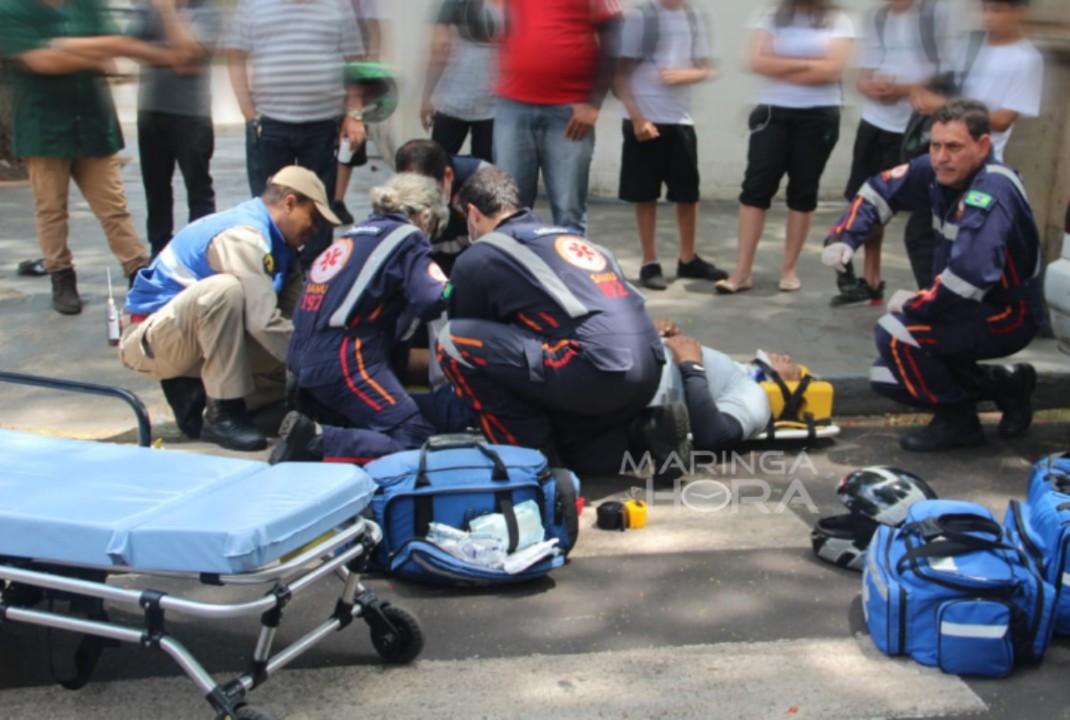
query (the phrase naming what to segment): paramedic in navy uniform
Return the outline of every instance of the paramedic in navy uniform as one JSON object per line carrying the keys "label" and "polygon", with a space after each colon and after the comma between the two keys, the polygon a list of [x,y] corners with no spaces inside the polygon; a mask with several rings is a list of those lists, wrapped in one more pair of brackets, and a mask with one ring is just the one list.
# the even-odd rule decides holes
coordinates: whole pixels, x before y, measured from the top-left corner
{"label": "paramedic in navy uniform", "polygon": [[981,445],[986,441],[974,403],[992,399],[1003,414],[997,430],[1002,437],[1013,437],[1027,430],[1032,418],[1031,394],[1035,384],[1035,370],[1025,363],[1013,366],[980,365],[975,361],[1006,357],[1028,346],[1042,322],[1043,304],[1039,274],[1041,258],[1038,230],[1019,174],[993,158],[988,108],[973,100],[954,100],[934,113],[929,155],[884,172],[864,184],[847,212],[833,228],[822,255],[822,262],[841,271],[876,224],[886,224],[896,211],[931,211],[938,242],[934,252],[933,285],[917,292],[899,290],[888,303],[888,312],[874,328],[879,356],[871,371],[871,386],[878,392],[906,403],[935,410],[929,427],[901,436],[902,448],[913,451],[933,451]]}
{"label": "paramedic in navy uniform", "polygon": [[415,328],[415,324],[439,316],[445,308],[445,274],[431,258],[429,239],[448,217],[439,185],[433,179],[412,173],[401,173],[371,192],[372,215],[338,239],[313,261],[305,288],[294,315],[294,331],[287,362],[301,389],[320,405],[344,417],[345,427],[320,424],[294,410],[284,420],[270,462],[319,459],[362,464],[381,456],[420,445],[435,431],[406,392],[390,360],[395,346]]}
{"label": "paramedic in navy uniform", "polygon": [[180,231],[147,268],[140,269],[124,302],[128,321],[119,344],[123,365],[160,381],[180,428],[188,435],[235,450],[251,451],[267,448],[266,438],[250,421],[247,410],[283,399],[285,355],[294,328],[288,316],[300,285],[295,253],[323,223],[340,224],[329,208],[325,187],[310,170],[288,165],[270,178],[263,197],[249,200],[232,209],[203,217]]}
{"label": "paramedic in navy uniform", "polygon": [[483,433],[493,442],[531,447],[545,451],[552,462],[580,471],[619,471],[627,445],[625,429],[651,399],[658,385],[665,356],[657,331],[644,308],[643,298],[629,284],[610,253],[562,228],[542,224],[530,210],[520,208],[518,187],[510,175],[492,166],[476,173],[461,189],[459,201],[466,210],[470,237],[476,240],[456,261],[447,291],[449,321],[437,337],[437,358],[453,388],[477,413]]}

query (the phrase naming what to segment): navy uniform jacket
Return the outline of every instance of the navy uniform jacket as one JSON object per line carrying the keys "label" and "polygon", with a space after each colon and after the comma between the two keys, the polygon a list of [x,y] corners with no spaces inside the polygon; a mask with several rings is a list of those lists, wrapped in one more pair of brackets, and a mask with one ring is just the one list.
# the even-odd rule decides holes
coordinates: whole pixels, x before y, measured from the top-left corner
{"label": "navy uniform jacket", "polygon": [[861,245],[875,225],[887,223],[895,212],[902,210],[931,211],[937,242],[934,252],[934,285],[921,291],[904,305],[903,316],[925,322],[954,323],[957,319],[974,320],[979,302],[994,309],[988,329],[995,334],[1018,327],[1029,318],[1038,325],[1043,318],[1042,290],[1039,278],[1041,259],[1040,241],[1035,219],[1019,176],[1014,170],[989,158],[962,191],[938,185],[928,156],[923,156],[869,179],[832,232],[855,249]]}
{"label": "navy uniform jacket", "polygon": [[339,350],[345,338],[385,337],[388,345],[403,334],[416,318],[425,321],[440,315],[445,307],[445,276],[430,256],[430,247],[426,236],[401,215],[374,214],[333,242],[314,262],[293,319],[295,329],[287,359],[288,366],[296,373],[301,387],[316,387],[336,380],[339,366]]}
{"label": "navy uniform jacket", "polygon": [[[628,283],[612,255],[566,229],[544,225],[527,209],[507,219],[494,231],[514,238],[534,254],[583,306],[567,310],[548,288],[553,278],[539,276],[531,265],[522,263],[483,238],[473,244],[458,260],[450,280],[448,317],[488,320],[524,328],[550,341],[571,340],[578,342],[581,354],[595,367],[604,371],[624,371],[649,360],[652,355],[660,365],[665,359],[661,341],[645,309],[643,297]],[[647,358],[636,357],[640,353],[651,353]]]}

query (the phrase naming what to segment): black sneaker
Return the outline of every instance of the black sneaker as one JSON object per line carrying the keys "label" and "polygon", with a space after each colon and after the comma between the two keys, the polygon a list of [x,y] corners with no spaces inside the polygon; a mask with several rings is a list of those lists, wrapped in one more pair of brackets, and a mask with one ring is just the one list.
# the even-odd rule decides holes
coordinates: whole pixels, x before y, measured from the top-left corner
{"label": "black sneaker", "polygon": [[712,263],[705,261],[696,254],[691,260],[684,262],[678,260],[677,273],[677,277],[682,278],[704,279],[716,282],[717,281],[727,279],[729,275],[728,272],[718,268]]}
{"label": "black sneaker", "polygon": [[884,292],[885,284],[882,280],[876,288],[871,288],[864,278],[859,278],[853,288],[841,288],[841,293],[830,300],[830,307],[845,307],[865,305],[875,306],[884,305]]}
{"label": "black sneaker", "polygon": [[17,275],[24,276],[40,277],[48,274],[44,266],[44,261],[42,257],[38,259],[26,260],[19,263],[17,267]]}
{"label": "black sneaker", "polygon": [[686,405],[682,401],[670,405],[646,407],[633,422],[630,433],[637,450],[642,453],[649,453],[653,466],[653,473],[656,481],[670,483],[687,472],[683,468],[690,468],[692,447],[689,435],[690,431],[689,417]]}
{"label": "black sneaker", "polygon": [[279,430],[279,439],[271,453],[268,462],[273,465],[283,462],[304,461],[321,461],[323,457],[323,445],[322,436],[316,423],[309,418],[295,411],[291,411],[284,418]]}
{"label": "black sneaker", "polygon": [[656,262],[651,262],[643,265],[640,270],[639,283],[646,288],[656,290],[664,290],[668,288],[668,283],[663,275],[660,263]]}
{"label": "black sneaker", "polygon": [[336,200],[332,204],[331,209],[341,222],[344,225],[352,225],[354,222],[354,218],[345,205],[344,201]]}

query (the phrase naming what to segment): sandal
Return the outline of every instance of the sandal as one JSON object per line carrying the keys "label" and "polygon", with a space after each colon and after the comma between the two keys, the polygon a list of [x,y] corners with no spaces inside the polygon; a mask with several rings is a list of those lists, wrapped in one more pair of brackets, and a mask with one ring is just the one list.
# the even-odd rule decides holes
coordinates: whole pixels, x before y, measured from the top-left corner
{"label": "sandal", "polygon": [[802,286],[801,280],[795,278],[793,279],[781,279],[779,283],[779,290],[783,292],[794,292],[800,290]]}
{"label": "sandal", "polygon": [[715,287],[716,292],[720,294],[734,294],[740,292],[746,291],[751,289],[753,285],[753,280],[749,279],[743,282],[736,283],[727,278],[716,282]]}

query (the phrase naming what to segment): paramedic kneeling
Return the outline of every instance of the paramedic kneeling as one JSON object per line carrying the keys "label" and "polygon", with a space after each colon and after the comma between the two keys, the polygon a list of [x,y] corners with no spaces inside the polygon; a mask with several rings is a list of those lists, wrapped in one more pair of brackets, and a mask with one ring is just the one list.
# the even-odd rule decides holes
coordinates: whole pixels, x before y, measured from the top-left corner
{"label": "paramedic kneeling", "polygon": [[301,390],[313,401],[310,412],[322,407],[341,418],[311,417],[295,410],[285,417],[269,462],[320,460],[363,464],[383,455],[419,446],[435,431],[403,386],[393,351],[420,323],[441,315],[444,308],[445,274],[431,258],[430,238],[449,216],[439,187],[433,179],[412,173],[401,173],[371,192],[372,214],[338,239],[315,259],[294,317],[295,328],[287,362]]}
{"label": "paramedic kneeling", "polygon": [[232,450],[252,451],[266,448],[266,437],[251,423],[247,410],[282,400],[285,382],[284,360],[294,325],[284,313],[287,294],[300,289],[296,252],[322,223],[341,224],[331,211],[324,186],[312,172],[296,165],[280,169],[270,180],[262,198],[251,199],[230,210],[207,216],[182,229],[154,261],[137,275],[124,304],[128,322],[120,340],[120,355],[125,367],[160,380],[184,433]]}
{"label": "paramedic kneeling", "polygon": [[438,335],[437,358],[454,389],[477,413],[483,431],[490,441],[542,449],[553,462],[580,471],[619,471],[627,444],[625,428],[650,400],[658,385],[665,356],[658,334],[645,310],[643,299],[627,282],[615,259],[605,250],[563,228],[543,225],[529,209],[521,209],[516,181],[504,171],[492,167],[478,171],[462,188],[458,199],[466,211],[470,237],[478,240],[456,261],[447,291],[449,322]]}
{"label": "paramedic kneeling", "polygon": [[874,176],[863,187],[828,239],[821,260],[841,271],[876,224],[885,224],[898,210],[931,211],[938,242],[934,252],[934,284],[918,292],[899,290],[888,303],[889,313],[879,320],[875,333],[879,356],[870,373],[874,390],[908,404],[933,408],[935,416],[928,427],[900,437],[904,450],[933,451],[981,445],[986,441],[974,404],[980,400],[993,400],[1003,414],[997,430],[1005,438],[1025,432],[1032,420],[1031,394],[1035,384],[1035,370],[1025,363],[1010,367],[978,365],[978,360],[1006,357],[1029,345],[1043,319],[1040,278],[1041,257],[1038,230],[1021,179],[1015,171],[993,159],[988,113],[983,103],[956,99],[934,113],[929,155]]}

